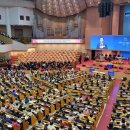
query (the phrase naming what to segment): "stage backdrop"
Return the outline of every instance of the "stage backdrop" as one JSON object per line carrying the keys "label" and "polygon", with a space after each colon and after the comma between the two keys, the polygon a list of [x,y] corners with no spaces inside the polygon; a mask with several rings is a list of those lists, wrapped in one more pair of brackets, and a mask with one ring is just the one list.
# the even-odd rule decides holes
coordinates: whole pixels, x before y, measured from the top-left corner
{"label": "stage backdrop", "polygon": [[96,36],[92,36],[91,39],[90,48],[94,50],[104,50],[102,49],[107,50],[112,50],[116,51],[114,50],[121,51],[130,51],[130,36],[125,36],[121,35],[117,36],[111,35],[102,35],[98,36],[100,35],[94,35]]}
{"label": "stage backdrop", "polygon": [[123,35],[130,35],[130,5],[126,5],[124,8],[124,14],[123,27]]}
{"label": "stage backdrop", "polygon": [[[124,8],[124,14],[123,27],[123,35],[130,35],[130,5],[126,5]],[[124,56],[125,58],[129,58],[130,56],[130,52],[122,51],[120,51],[120,55]],[[129,51],[130,51],[130,50],[129,49]]]}

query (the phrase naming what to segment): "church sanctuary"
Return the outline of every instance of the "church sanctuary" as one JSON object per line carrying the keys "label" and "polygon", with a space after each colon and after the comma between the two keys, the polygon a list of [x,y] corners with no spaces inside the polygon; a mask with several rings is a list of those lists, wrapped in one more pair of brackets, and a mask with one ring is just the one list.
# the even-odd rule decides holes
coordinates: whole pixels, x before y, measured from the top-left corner
{"label": "church sanctuary", "polygon": [[0,0],[0,130],[130,130],[130,0]]}

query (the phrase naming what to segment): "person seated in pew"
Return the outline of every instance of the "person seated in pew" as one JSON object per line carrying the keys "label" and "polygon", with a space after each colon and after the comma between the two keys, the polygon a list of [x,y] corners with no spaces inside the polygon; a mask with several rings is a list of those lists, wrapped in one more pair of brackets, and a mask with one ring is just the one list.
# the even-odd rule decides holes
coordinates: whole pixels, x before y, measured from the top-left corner
{"label": "person seated in pew", "polygon": [[112,78],[109,74],[108,79],[108,81],[112,81]]}
{"label": "person seated in pew", "polygon": [[29,101],[28,97],[25,97],[24,102],[25,104],[29,103]]}
{"label": "person seated in pew", "polygon": [[17,97],[19,95],[17,95],[15,90],[14,90],[10,93],[14,96]]}
{"label": "person seated in pew", "polygon": [[117,107],[120,107],[121,105],[119,101],[117,99],[116,103]]}
{"label": "person seated in pew", "polygon": [[83,111],[80,111],[79,113],[79,117],[80,119],[84,118],[84,116]]}
{"label": "person seated in pew", "polygon": [[54,126],[53,122],[50,122],[50,123],[47,127],[48,130],[56,130],[55,126]]}
{"label": "person seated in pew", "polygon": [[90,121],[94,122],[95,120],[93,114],[91,113],[88,117],[89,121]]}
{"label": "person seated in pew", "polygon": [[72,125],[72,130],[79,130],[79,129],[76,122],[75,121]]}
{"label": "person seated in pew", "polygon": [[60,120],[59,123],[61,126],[66,127],[69,125],[68,123],[62,120]]}
{"label": "person seated in pew", "polygon": [[14,119],[7,115],[5,115],[3,119],[7,122],[11,124],[14,120],[15,121]]}
{"label": "person seated in pew", "polygon": [[86,126],[86,125],[85,123],[81,129],[82,130],[89,130]]}
{"label": "person seated in pew", "polygon": [[126,124],[127,129],[128,128],[130,128],[130,123],[128,121]]}
{"label": "person seated in pew", "polygon": [[[63,125],[60,125],[60,126],[59,130],[64,130],[65,129]],[[58,129],[57,128],[57,130],[58,130]]]}
{"label": "person seated in pew", "polygon": [[127,115],[127,110],[123,110],[122,115],[121,113],[121,117],[126,117]]}
{"label": "person seated in pew", "polygon": [[70,124],[69,123],[68,130],[72,130],[72,125]]}
{"label": "person seated in pew", "polygon": [[104,73],[101,78],[101,80],[106,80],[106,77]]}
{"label": "person seated in pew", "polygon": [[78,115],[74,120],[75,121],[80,123],[84,123],[79,117]]}
{"label": "person seated in pew", "polygon": [[130,79],[128,82],[128,87],[130,87]]}
{"label": "person seated in pew", "polygon": [[113,122],[110,122],[108,126],[108,130],[113,130]]}
{"label": "person seated in pew", "polygon": [[116,113],[117,107],[118,109],[117,105],[114,105],[112,112],[115,113]]}
{"label": "person seated in pew", "polygon": [[0,122],[0,129],[2,130],[6,129],[4,127],[4,123],[1,119]]}
{"label": "person seated in pew", "polygon": [[44,119],[45,120],[50,121],[50,119],[49,115],[46,115]]}
{"label": "person seated in pew", "polygon": [[67,118],[64,112],[62,114],[63,116],[62,117],[63,119],[67,119],[68,117]]}
{"label": "person seated in pew", "polygon": [[122,127],[118,130],[129,130],[127,129],[125,124],[122,124]]}
{"label": "person seated in pew", "polygon": [[45,124],[43,130],[48,130],[48,124]]}
{"label": "person seated in pew", "polygon": [[127,113],[126,120],[128,122],[130,122],[130,117]]}
{"label": "person seated in pew", "polygon": [[58,124],[59,124],[58,117],[54,116],[54,117],[50,119],[51,121],[52,122]]}
{"label": "person seated in pew", "polygon": [[100,78],[100,76],[97,72],[95,76],[96,79]]}
{"label": "person seated in pew", "polygon": [[120,119],[120,113],[116,113],[115,118],[116,119]]}
{"label": "person seated in pew", "polygon": [[85,115],[89,115],[90,113],[89,114],[89,109],[86,107],[83,111],[84,116]]}
{"label": "person seated in pew", "polygon": [[67,117],[69,122],[73,121],[75,117],[71,114],[68,116]]}

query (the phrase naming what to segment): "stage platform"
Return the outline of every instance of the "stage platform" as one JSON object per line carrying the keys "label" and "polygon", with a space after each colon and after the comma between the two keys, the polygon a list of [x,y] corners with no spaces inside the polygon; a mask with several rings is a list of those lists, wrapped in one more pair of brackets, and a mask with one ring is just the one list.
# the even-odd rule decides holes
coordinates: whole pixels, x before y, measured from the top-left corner
{"label": "stage platform", "polygon": [[[128,61],[124,61],[124,64],[114,64],[111,62],[99,62],[92,60],[90,60],[86,62],[81,62],[83,63],[78,65],[77,64],[76,69],[83,71],[89,71],[90,68],[94,68],[96,70],[94,71],[101,72],[102,72],[106,74],[109,72],[107,71],[114,72],[115,72],[115,78],[119,78],[121,79],[123,77],[128,77],[126,78],[130,79],[130,64],[128,64]],[[114,67],[107,70],[105,69],[103,69],[108,65],[112,65]]]}

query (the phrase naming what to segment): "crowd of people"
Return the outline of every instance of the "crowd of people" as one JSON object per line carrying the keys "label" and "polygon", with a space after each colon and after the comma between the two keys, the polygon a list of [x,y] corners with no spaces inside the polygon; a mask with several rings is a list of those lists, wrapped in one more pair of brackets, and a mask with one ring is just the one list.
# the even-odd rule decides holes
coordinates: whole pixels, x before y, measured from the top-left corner
{"label": "crowd of people", "polygon": [[101,53],[97,54],[95,57],[95,60],[102,59],[100,60],[110,61],[108,62],[115,60],[117,60],[122,59],[120,60],[124,59],[124,57],[120,55],[116,55],[108,54],[110,55],[106,54],[101,54],[103,53],[99,54]]}
{"label": "crowd of people", "polygon": [[130,128],[130,113],[129,115],[130,109],[130,105],[129,107],[130,102],[129,98],[130,98],[129,94],[130,92],[130,81],[126,79],[126,80],[121,82],[117,97],[117,99],[112,111],[111,118],[108,128],[110,130],[129,130]]}
{"label": "crowd of people", "polygon": [[24,69],[31,70],[31,69],[35,70],[40,69],[44,71],[44,70],[57,69],[72,69],[73,68],[70,62],[58,62],[52,61],[54,62],[28,62],[26,63],[22,62],[19,64],[19,68]]}
{"label": "crowd of people", "polygon": [[[76,75],[76,77],[77,77],[81,74],[77,71],[73,71],[59,72],[57,71],[53,73],[51,71],[50,73],[46,72],[44,74],[40,74],[40,80],[43,79],[49,81],[53,83],[61,83],[61,81],[68,81],[63,83],[63,90],[67,92],[68,94],[72,94],[73,96],[74,97],[72,102],[65,106],[61,108],[53,114],[49,115],[49,117],[45,117],[43,123],[45,123],[44,128],[48,128],[58,129],[63,130],[61,129],[72,130],[76,128],[78,130],[87,130],[91,129],[94,124],[100,115],[101,114],[100,112],[102,108],[103,110],[103,106],[102,106],[108,95],[107,91],[111,90],[110,89],[110,84],[112,79],[103,75],[96,74],[92,76],[86,74],[88,73],[82,71],[81,76],[87,76],[83,79],[78,78],[79,79],[77,82],[72,80],[74,82],[69,81],[69,79],[74,79]],[[34,127],[35,128],[39,128],[39,124]],[[51,81],[48,79],[52,76],[53,77]],[[48,121],[47,122],[47,123],[44,122]],[[79,93],[80,91],[80,95]]]}
{"label": "crowd of people", "polygon": [[[102,107],[101,106],[107,97],[107,91],[109,90],[109,86],[111,82],[110,78],[104,75],[100,76],[98,73],[93,76],[88,75],[86,72],[82,72],[73,70],[65,70],[67,71],[59,70],[54,70],[42,72],[37,70],[33,70],[29,71],[14,67],[9,69],[7,68],[0,70],[0,109],[1,107],[0,114],[0,128],[9,130],[15,127],[19,127],[19,128],[24,130],[23,120],[30,126],[28,129],[36,129],[38,128],[47,130],[54,129],[65,129],[70,130],[76,128],[80,130],[86,130],[93,127],[94,123],[97,119],[97,114],[99,118],[99,113]],[[52,89],[49,85],[43,85],[43,80],[50,83],[54,84]],[[62,86],[62,90],[58,89],[56,84],[62,83],[63,82]],[[38,117],[38,112],[40,112],[44,115],[42,119]],[[34,116],[37,121],[33,125],[32,120]],[[61,100],[65,101],[64,102],[64,106],[61,105]],[[56,103],[60,104],[58,108],[57,107]],[[48,109],[48,115],[45,110],[45,109]],[[68,98],[72,97],[72,101]],[[73,91],[79,91],[76,93]],[[68,100],[67,102],[66,96]],[[52,107],[54,110],[53,112]]]}

